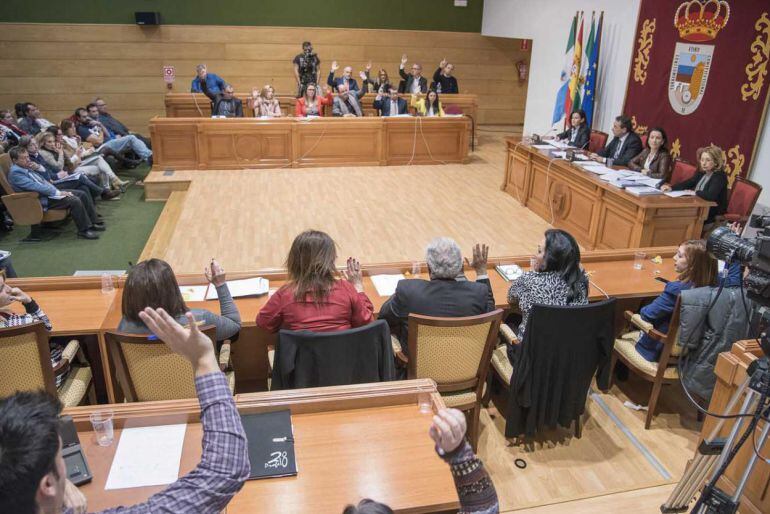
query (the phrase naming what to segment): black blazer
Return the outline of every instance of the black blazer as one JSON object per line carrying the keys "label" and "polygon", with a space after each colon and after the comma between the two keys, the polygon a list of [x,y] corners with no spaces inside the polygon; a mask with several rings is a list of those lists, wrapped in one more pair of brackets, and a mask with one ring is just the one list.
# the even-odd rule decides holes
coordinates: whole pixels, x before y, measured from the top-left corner
{"label": "black blazer", "polygon": [[590,141],[590,135],[591,131],[587,124],[583,123],[578,128],[575,140],[570,140],[571,134],[571,127],[555,136],[559,139],[564,139],[568,140],[569,144],[580,149],[586,149]]}
{"label": "black blazer", "polygon": [[230,117],[243,117],[242,101],[236,97],[234,95],[231,100],[225,100],[223,93],[213,93],[209,91],[205,80],[201,81],[200,80],[202,92],[211,100],[212,104],[211,109],[212,115],[219,115],[220,107],[223,102],[232,101],[234,109]]}
{"label": "black blazer", "polygon": [[[706,223],[713,222],[715,217],[726,212],[728,197],[728,177],[724,171],[720,170],[714,172],[705,187],[702,191],[696,191],[696,195],[705,200],[716,202],[716,206],[710,208]],[[699,170],[692,178],[671,186],[673,191],[684,190],[695,190],[698,183],[705,173]]]}
{"label": "black blazer", "polygon": [[434,279],[430,280],[412,279],[398,282],[394,295],[384,303],[380,311],[379,318],[387,321],[393,333],[398,335],[404,353],[408,353],[408,336],[407,331],[409,314],[415,314],[442,317],[462,317],[483,314],[495,309],[494,299],[489,279],[484,279],[474,282],[449,279]]}
{"label": "black blazer", "polygon": [[[405,73],[404,69],[400,67],[399,73],[403,80],[399,85],[399,93],[411,93],[411,86],[413,82],[414,78],[411,74]],[[427,93],[428,89],[428,85],[427,80],[424,76],[420,76],[419,81],[421,93]]]}
{"label": "black blazer", "polygon": [[[634,132],[629,132],[624,142],[619,155],[617,159],[614,159],[614,165],[625,166],[636,156],[642,151],[643,147],[640,137]],[[616,137],[606,146],[598,152],[598,155],[605,157],[611,157],[615,155],[616,148],[619,143],[620,139]]]}
{"label": "black blazer", "polygon": [[438,86],[440,83],[441,89],[440,94],[455,94],[459,93],[459,89],[457,79],[453,76],[447,77],[442,75],[442,70],[440,67],[434,72],[432,89],[438,90]]}
{"label": "black blazer", "polygon": [[[384,96],[379,100],[375,100],[373,103],[373,108],[380,111],[381,116],[390,116],[390,108],[391,102],[389,96]],[[399,98],[397,103],[398,105],[398,114],[407,114],[407,104],[405,99]]]}

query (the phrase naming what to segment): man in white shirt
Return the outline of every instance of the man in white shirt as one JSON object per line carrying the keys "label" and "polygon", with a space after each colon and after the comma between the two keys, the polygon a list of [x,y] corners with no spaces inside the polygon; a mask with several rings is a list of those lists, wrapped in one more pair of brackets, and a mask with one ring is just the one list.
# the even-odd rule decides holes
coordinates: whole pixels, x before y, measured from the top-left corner
{"label": "man in white shirt", "polygon": [[422,76],[422,66],[417,63],[413,63],[411,70],[411,75],[406,75],[405,68],[408,59],[406,54],[404,54],[401,59],[399,73],[403,80],[403,90],[402,92],[410,94],[427,93],[428,89],[428,83],[426,78]]}

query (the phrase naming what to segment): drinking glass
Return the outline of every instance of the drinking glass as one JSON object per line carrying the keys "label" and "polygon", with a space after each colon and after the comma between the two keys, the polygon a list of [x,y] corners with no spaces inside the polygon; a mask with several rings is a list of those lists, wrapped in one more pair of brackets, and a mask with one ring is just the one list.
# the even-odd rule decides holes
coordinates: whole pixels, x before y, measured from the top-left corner
{"label": "drinking glass", "polygon": [[114,439],[113,419],[114,413],[108,410],[106,411],[96,411],[90,414],[90,420],[96,436],[97,443],[101,446],[110,446]]}
{"label": "drinking glass", "polygon": [[640,270],[644,268],[644,263],[646,258],[646,254],[643,252],[635,252],[634,255],[634,261],[633,268],[636,270]]}
{"label": "drinking glass", "polygon": [[108,294],[114,291],[113,277],[107,273],[103,273],[101,277],[101,292],[104,294]]}

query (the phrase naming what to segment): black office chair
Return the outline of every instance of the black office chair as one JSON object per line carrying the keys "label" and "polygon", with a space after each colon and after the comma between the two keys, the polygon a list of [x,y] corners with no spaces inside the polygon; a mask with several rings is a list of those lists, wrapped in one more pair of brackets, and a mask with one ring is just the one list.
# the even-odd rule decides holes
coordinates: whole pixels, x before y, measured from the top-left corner
{"label": "black office chair", "polygon": [[379,320],[364,326],[342,331],[320,333],[303,330],[297,331],[281,330],[271,364],[272,372],[271,390],[344,385],[394,380],[395,376],[394,358],[388,325],[384,320]]}

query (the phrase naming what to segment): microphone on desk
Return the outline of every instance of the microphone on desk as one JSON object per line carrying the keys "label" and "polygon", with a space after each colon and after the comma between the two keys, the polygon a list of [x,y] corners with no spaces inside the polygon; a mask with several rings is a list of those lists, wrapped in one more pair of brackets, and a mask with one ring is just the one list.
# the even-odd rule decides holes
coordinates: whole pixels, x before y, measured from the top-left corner
{"label": "microphone on desk", "polygon": [[535,133],[531,134],[531,139],[533,144],[540,144],[544,138],[559,129],[556,127],[552,127],[552,128],[542,135],[542,136]]}

